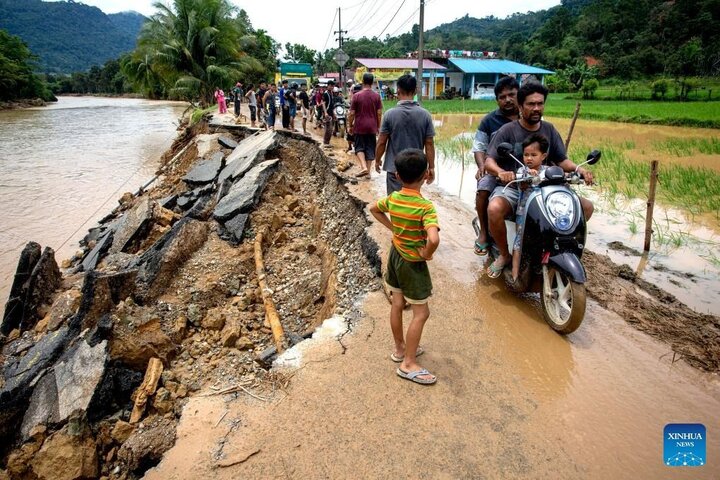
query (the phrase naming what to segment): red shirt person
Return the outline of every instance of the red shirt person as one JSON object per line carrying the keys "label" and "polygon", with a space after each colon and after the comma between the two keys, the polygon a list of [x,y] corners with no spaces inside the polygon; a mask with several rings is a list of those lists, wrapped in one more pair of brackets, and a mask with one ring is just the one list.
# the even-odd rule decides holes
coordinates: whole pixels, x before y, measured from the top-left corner
{"label": "red shirt person", "polygon": [[375,158],[376,138],[381,123],[383,106],[380,95],[371,89],[374,82],[374,76],[370,73],[363,73],[362,91],[353,95],[348,118],[348,131],[353,135],[355,152],[360,170],[357,177],[368,176]]}

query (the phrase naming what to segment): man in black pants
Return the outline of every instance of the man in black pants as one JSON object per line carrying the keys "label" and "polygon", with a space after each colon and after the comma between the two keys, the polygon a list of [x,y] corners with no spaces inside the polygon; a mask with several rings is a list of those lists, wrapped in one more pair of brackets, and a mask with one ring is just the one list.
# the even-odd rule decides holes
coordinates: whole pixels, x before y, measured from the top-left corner
{"label": "man in black pants", "polygon": [[288,89],[288,80],[282,80],[282,87],[279,92],[280,103],[281,107],[282,123],[282,127],[285,129],[289,129],[290,125],[290,113],[289,104],[286,98],[285,94]]}
{"label": "man in black pants", "polygon": [[322,101],[323,119],[325,130],[323,140],[323,147],[330,148],[330,141],[333,133],[334,123],[334,100],[333,91],[335,84],[333,80],[328,81],[326,89],[322,96]]}
{"label": "man in black pants", "polygon": [[484,117],[479,126],[473,142],[473,153],[478,169],[475,177],[477,181],[476,196],[476,210],[480,226],[480,233],[474,244],[474,253],[484,258],[488,253],[488,230],[487,209],[490,195],[497,184],[497,178],[485,172],[485,161],[488,145],[498,129],[507,123],[518,119],[519,113],[517,102],[517,92],[520,86],[514,77],[503,77],[496,84],[494,90],[498,108]]}

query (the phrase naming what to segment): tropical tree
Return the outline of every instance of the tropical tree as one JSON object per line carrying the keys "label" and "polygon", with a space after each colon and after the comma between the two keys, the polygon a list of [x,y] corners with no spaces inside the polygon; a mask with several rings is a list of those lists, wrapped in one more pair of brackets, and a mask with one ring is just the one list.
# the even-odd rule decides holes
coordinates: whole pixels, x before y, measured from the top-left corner
{"label": "tropical tree", "polygon": [[202,106],[212,103],[214,87],[230,86],[235,81],[254,71],[264,69],[261,64],[241,49],[243,43],[243,33],[235,16],[239,11],[227,0],[174,0],[170,6],[157,1],[153,6],[157,11],[143,27],[138,40],[138,47],[129,60],[123,64],[124,72],[134,84],[146,92],[157,91],[155,82],[159,81],[163,88],[170,96],[199,101]]}
{"label": "tropical tree", "polygon": [[45,100],[56,100],[46,85],[38,76],[33,73],[33,64],[36,59],[27,46],[20,38],[0,29],[0,100],[26,99],[39,97]]}
{"label": "tropical tree", "polygon": [[302,44],[292,44],[288,41],[285,45],[286,54],[284,55],[284,59],[292,62],[307,63],[312,64],[314,60],[316,54],[315,50],[309,48]]}

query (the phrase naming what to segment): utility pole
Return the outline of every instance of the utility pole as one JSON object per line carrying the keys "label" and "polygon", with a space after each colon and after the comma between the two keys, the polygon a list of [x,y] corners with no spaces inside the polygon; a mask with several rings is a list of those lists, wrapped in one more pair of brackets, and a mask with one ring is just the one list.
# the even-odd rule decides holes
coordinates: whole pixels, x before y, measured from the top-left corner
{"label": "utility pole", "polygon": [[[341,23],[341,9],[342,8],[338,7],[338,31],[333,32],[338,34],[337,40],[339,46],[339,50],[342,51],[344,41],[343,34],[347,34],[347,31],[342,30]],[[343,93],[346,94],[346,87],[344,79],[344,67],[340,65],[340,80],[342,84]]]}
{"label": "utility pole", "polygon": [[423,69],[423,64],[424,36],[424,12],[425,0],[420,0],[419,36],[418,59],[417,79],[418,83],[418,102],[421,103],[422,101]]}

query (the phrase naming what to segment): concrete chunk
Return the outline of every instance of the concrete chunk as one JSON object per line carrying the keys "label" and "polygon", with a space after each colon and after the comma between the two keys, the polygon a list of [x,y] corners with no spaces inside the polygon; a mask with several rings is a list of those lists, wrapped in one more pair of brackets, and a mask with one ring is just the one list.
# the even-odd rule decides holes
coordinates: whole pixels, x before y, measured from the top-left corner
{"label": "concrete chunk", "polygon": [[243,234],[249,217],[249,213],[240,213],[230,219],[223,224],[220,230],[220,237],[225,240],[234,245],[241,243],[243,238]]}
{"label": "concrete chunk", "polygon": [[28,282],[33,271],[41,256],[41,246],[35,242],[28,242],[21,253],[9,297],[5,307],[2,324],[0,327],[0,333],[7,335],[14,329],[19,327],[23,317],[24,307],[24,303],[29,285]]}
{"label": "concrete chunk", "polygon": [[81,271],[89,271],[94,270],[103,255],[108,251],[112,244],[115,231],[113,226],[107,229],[99,238],[95,246],[84,258],[81,264]]}
{"label": "concrete chunk", "polygon": [[68,418],[73,411],[78,410],[86,411],[93,396],[103,377],[107,361],[107,341],[104,340],[92,348],[86,341],[80,341],[75,351],[70,354],[66,360],[57,363],[54,367],[58,398],[58,409],[59,421],[63,421]]}
{"label": "concrete chunk", "polygon": [[170,282],[177,269],[199,248],[203,245],[207,238],[208,232],[208,224],[185,217],[180,220],[149,249],[142,255],[138,263],[139,271],[136,284],[138,300],[143,301],[156,297]]}
{"label": "concrete chunk", "polygon": [[217,183],[221,184],[226,180],[234,180],[243,175],[259,161],[264,158],[265,152],[275,144],[276,139],[274,131],[264,131],[264,132],[253,135],[240,142],[233,152],[228,156],[225,168],[220,173]]}

